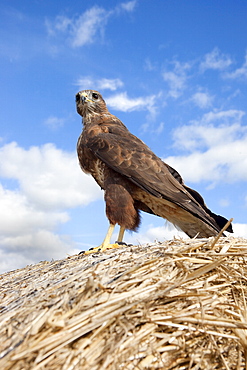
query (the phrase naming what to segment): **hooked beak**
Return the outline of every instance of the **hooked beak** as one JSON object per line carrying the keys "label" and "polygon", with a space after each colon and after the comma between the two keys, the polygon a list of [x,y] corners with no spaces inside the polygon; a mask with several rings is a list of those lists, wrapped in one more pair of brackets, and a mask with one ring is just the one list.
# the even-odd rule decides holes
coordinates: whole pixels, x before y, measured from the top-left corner
{"label": "hooked beak", "polygon": [[81,103],[83,104],[87,101],[91,102],[93,101],[89,99],[86,93],[82,92],[80,92],[76,94],[76,102],[77,104]]}

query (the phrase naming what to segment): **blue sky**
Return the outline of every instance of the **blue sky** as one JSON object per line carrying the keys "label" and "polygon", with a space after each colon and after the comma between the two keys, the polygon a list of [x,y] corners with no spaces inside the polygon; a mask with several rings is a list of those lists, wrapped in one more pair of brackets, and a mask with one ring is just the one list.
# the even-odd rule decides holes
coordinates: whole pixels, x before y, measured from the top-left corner
{"label": "blue sky", "polygon": [[[208,205],[214,212],[229,218],[233,217],[235,236],[247,237],[247,128],[246,124],[247,72],[247,2],[242,0],[168,1],[164,0],[100,1],[87,2],[63,0],[59,2],[39,0],[1,1],[0,16],[1,129],[0,134],[0,272],[20,267],[46,259],[61,258],[102,243],[108,224],[104,209],[103,195],[93,179],[81,172],[75,151],[77,139],[81,131],[81,120],[75,109],[74,95],[81,89],[95,89],[101,92],[111,112],[121,119],[130,130],[148,144],[155,153],[179,171],[187,184],[200,192]],[[182,234],[157,217],[143,214],[140,233],[126,234],[126,242],[137,243],[168,239]]]}

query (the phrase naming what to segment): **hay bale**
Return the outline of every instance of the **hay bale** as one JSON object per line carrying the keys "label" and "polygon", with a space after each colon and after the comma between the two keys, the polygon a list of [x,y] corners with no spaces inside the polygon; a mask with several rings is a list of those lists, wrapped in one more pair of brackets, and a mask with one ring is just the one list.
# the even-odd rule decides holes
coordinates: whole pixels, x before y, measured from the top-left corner
{"label": "hay bale", "polygon": [[121,369],[125,370],[152,369],[246,369],[247,327],[246,295],[247,291],[247,240],[238,238],[229,237],[187,240],[176,239],[167,242],[141,246],[125,247],[93,255],[76,255],[63,260],[48,262],[43,262],[1,275],[0,352],[0,368],[6,370],[45,369],[54,370],[93,369]]}

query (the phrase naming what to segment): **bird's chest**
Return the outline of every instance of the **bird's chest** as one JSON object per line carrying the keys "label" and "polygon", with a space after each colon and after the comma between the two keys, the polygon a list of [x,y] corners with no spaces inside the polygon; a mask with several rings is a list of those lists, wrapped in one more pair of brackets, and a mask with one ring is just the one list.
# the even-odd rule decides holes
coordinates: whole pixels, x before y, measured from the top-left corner
{"label": "bird's chest", "polygon": [[94,163],[94,166],[91,171],[91,174],[102,189],[104,189],[105,177],[105,165],[100,159],[96,159]]}
{"label": "bird's chest", "polygon": [[99,159],[98,159],[90,149],[82,145],[80,145],[80,140],[79,138],[77,150],[78,154],[78,157],[81,169],[86,173],[92,175],[101,188],[104,188],[105,166],[105,164]]}

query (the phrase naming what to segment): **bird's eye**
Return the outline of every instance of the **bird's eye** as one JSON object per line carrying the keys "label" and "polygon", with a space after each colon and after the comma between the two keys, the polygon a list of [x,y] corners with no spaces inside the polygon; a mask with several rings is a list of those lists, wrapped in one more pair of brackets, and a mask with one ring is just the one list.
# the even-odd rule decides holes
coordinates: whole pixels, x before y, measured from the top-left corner
{"label": "bird's eye", "polygon": [[97,98],[99,97],[97,93],[92,93],[92,97],[95,99],[99,99]]}

